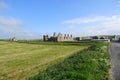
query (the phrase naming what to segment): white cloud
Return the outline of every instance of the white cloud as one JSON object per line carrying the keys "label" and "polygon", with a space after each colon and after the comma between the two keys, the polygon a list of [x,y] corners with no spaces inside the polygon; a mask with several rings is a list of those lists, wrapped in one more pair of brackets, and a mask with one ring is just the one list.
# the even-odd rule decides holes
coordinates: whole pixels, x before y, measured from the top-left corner
{"label": "white cloud", "polygon": [[120,17],[119,15],[115,16],[108,17],[104,16],[98,16],[92,17],[78,18],[75,19],[69,20],[62,22],[62,24],[76,24],[87,23],[91,23],[103,21],[109,21],[114,20],[119,16]]}
{"label": "white cloud", "polygon": [[23,24],[21,21],[12,17],[6,17],[0,16],[0,30],[4,30],[2,31],[13,33],[11,32],[19,31],[20,26],[24,25]]}
{"label": "white cloud", "polygon": [[[31,30],[25,27],[27,26],[20,20],[13,17],[0,16],[0,38],[5,38],[16,37],[18,39],[37,39],[41,38],[41,35],[40,34],[31,32]],[[9,4],[6,3],[5,0],[0,0],[0,10],[3,10],[10,7]]]}
{"label": "white cloud", "polygon": [[6,36],[11,37],[15,36],[16,37],[19,39],[29,39],[40,38],[40,35],[31,33],[30,30],[26,30],[25,28],[25,24],[21,21],[12,17],[6,17],[0,16],[0,28],[1,34],[4,38]]}
{"label": "white cloud", "polygon": [[22,21],[19,20],[12,17],[6,17],[0,16],[0,30],[2,30],[6,32],[10,32],[11,33],[15,31],[18,32],[16,31],[20,31],[21,28],[19,28],[23,25]]}
{"label": "white cloud", "polygon": [[[68,29],[71,30],[69,29],[70,27],[70,26],[74,24],[75,25],[76,25],[78,26],[74,28],[77,28],[76,31],[77,35],[79,31],[80,36],[81,35],[87,35],[85,36],[90,35],[103,35],[107,34],[105,35],[109,34],[107,35],[112,34],[120,34],[120,15],[114,15],[112,16],[99,16],[91,17],[79,18],[66,21],[65,21],[62,23],[68,25]],[[80,25],[86,25],[84,26],[80,27],[82,26]],[[92,27],[91,25],[92,23]]]}
{"label": "white cloud", "polygon": [[19,20],[12,17],[8,17],[0,16],[0,23],[4,25],[14,25],[14,26],[19,24],[19,25],[23,24],[22,21]]}
{"label": "white cloud", "polygon": [[5,0],[0,0],[0,9],[3,9],[8,8],[8,4],[3,1]]}

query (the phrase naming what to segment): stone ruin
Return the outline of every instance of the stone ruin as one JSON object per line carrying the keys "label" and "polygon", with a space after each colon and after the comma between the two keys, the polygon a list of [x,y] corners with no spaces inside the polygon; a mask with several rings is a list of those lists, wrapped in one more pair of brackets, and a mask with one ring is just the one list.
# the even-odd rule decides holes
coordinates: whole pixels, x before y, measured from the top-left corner
{"label": "stone ruin", "polygon": [[69,41],[73,41],[73,39],[72,35],[66,34],[62,35],[64,34],[58,33],[58,36],[54,31],[53,36],[49,37],[48,35],[43,35],[43,41],[47,41],[56,42]]}
{"label": "stone ruin", "polygon": [[16,37],[13,37],[8,40],[10,41],[17,41]]}

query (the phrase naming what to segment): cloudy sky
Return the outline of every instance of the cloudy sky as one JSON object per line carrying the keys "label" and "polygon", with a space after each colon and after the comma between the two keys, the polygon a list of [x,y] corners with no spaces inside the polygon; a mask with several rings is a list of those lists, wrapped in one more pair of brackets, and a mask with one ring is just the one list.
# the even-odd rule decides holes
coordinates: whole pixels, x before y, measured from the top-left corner
{"label": "cloudy sky", "polygon": [[111,35],[120,34],[120,0],[0,0],[0,38],[6,38],[15,37],[19,39],[37,39],[42,38],[42,35],[45,34],[50,34],[50,35],[54,32],[59,32],[65,34],[65,33],[69,34],[73,34],[75,36],[82,36],[101,35]]}

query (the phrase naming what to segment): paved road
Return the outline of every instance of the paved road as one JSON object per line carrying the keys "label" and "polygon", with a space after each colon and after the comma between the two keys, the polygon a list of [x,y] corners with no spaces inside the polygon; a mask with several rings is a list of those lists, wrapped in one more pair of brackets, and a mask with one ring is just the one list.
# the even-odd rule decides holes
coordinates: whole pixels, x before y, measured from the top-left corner
{"label": "paved road", "polygon": [[120,43],[111,43],[110,48],[111,56],[112,70],[112,74],[113,80],[120,80]]}

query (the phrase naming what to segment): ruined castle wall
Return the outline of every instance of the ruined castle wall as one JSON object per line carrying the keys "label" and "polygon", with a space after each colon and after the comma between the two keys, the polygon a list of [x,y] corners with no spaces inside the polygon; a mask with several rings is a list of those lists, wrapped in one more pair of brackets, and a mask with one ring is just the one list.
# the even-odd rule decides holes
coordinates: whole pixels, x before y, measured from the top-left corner
{"label": "ruined castle wall", "polygon": [[48,35],[44,35],[43,38],[44,41],[51,41],[56,42],[69,41],[73,41],[73,39],[72,35],[66,34],[63,36],[60,32],[57,36],[56,33],[54,33],[52,37],[49,38]]}

